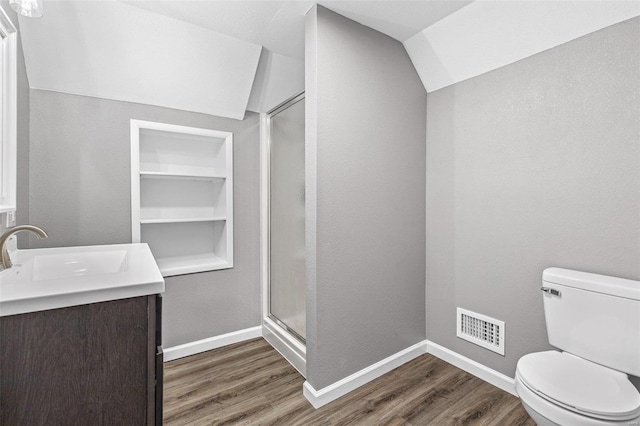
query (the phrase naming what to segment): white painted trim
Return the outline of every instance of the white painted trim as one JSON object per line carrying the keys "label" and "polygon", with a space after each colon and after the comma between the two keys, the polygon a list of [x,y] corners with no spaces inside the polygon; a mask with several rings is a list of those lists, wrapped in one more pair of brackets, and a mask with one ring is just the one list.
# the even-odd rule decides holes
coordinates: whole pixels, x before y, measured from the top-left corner
{"label": "white painted trim", "polygon": [[131,150],[130,154],[131,164],[131,215],[132,237],[132,243],[138,243],[141,241],[140,210],[140,140],[139,135],[140,129],[140,125],[137,120],[130,120],[130,146]]}
{"label": "white painted trim", "polygon": [[262,326],[257,326],[248,328],[225,334],[204,339],[164,349],[164,362],[166,362],[225,346],[259,337],[262,337]]}
{"label": "white painted trim", "polygon": [[145,129],[162,131],[189,135],[193,135],[216,138],[225,139],[232,135],[232,132],[221,131],[210,129],[199,128],[158,122],[147,121],[143,120],[131,119],[131,126],[135,125],[137,129]]}
{"label": "white painted trim", "polygon": [[269,295],[268,291],[269,279],[269,149],[268,145],[269,121],[266,112],[260,115],[260,215],[260,253],[261,263],[260,268],[261,274],[260,278],[261,286],[261,309],[261,317],[266,320],[269,310]]}
{"label": "white painted trim", "polygon": [[[363,369],[322,389],[317,390],[306,380],[303,385],[303,393],[306,399],[317,409],[341,397],[421,355],[428,353],[441,359],[503,390],[517,397],[514,379],[481,364],[442,346],[428,340],[424,340]],[[306,367],[305,354],[305,347],[298,342],[289,341],[280,328],[269,319],[265,319],[263,325],[245,329],[164,349],[164,362],[170,361],[236,343],[259,337],[263,337],[280,353],[304,376]],[[291,352],[287,355],[283,354],[283,349]],[[305,362],[302,368],[300,362]]]}
{"label": "white painted trim", "polygon": [[435,356],[473,375],[517,397],[515,389],[515,383],[513,378],[507,376],[473,360],[435,343],[428,340],[426,341],[426,352]]}
{"label": "white painted trim", "polygon": [[3,117],[0,117],[2,136],[0,140],[0,211],[5,212],[15,211],[17,207],[17,29],[0,6],[0,42],[3,47],[0,51],[2,57],[0,63],[2,67],[0,74],[1,78],[0,85],[0,113]]}
{"label": "white painted trim", "polygon": [[514,379],[444,347],[428,340],[425,340],[361,370],[324,388],[317,390],[306,380],[303,385],[303,393],[307,400],[317,409],[333,401],[421,355],[428,353],[449,363],[511,394],[517,397]]}
{"label": "white painted trim", "polygon": [[234,268],[234,188],[233,145],[233,133],[229,132],[218,132],[216,133],[226,134],[225,140],[226,150],[226,219],[227,223],[226,230],[226,243],[227,249],[226,262],[229,268]]}
{"label": "white painted trim", "polygon": [[306,347],[269,318],[264,318],[262,331],[264,339],[289,362],[302,376],[306,378]]}
{"label": "white painted trim", "polygon": [[303,389],[303,393],[307,400],[316,408],[321,407],[362,386],[413,359],[425,353],[425,349],[426,341],[422,341],[363,369],[341,380],[319,390],[314,389],[312,385],[307,381],[304,382]]}

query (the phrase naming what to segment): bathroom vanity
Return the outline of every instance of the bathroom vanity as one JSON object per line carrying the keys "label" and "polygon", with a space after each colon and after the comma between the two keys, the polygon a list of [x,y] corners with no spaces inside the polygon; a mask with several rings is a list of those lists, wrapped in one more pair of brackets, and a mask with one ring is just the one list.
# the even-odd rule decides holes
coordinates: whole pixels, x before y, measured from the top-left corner
{"label": "bathroom vanity", "polygon": [[153,425],[162,423],[161,294],[164,290],[164,282],[147,244],[122,245],[26,250],[17,255],[13,267],[0,273],[0,425]]}

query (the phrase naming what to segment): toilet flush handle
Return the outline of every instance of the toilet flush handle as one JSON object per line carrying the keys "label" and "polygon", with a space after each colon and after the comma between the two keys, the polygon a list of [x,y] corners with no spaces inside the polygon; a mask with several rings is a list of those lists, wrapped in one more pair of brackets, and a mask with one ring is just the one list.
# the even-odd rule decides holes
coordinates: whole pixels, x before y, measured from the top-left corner
{"label": "toilet flush handle", "polygon": [[552,288],[546,287],[541,287],[541,290],[546,293],[552,295],[556,296],[561,297],[561,292],[558,290]]}

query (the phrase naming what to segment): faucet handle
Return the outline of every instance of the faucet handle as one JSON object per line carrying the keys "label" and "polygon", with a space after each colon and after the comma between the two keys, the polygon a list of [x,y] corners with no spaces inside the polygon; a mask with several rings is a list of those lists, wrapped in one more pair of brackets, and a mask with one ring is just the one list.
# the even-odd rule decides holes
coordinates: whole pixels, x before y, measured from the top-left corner
{"label": "faucet handle", "polygon": [[6,245],[7,251],[12,252],[16,251],[17,249],[17,235],[14,234],[7,240]]}

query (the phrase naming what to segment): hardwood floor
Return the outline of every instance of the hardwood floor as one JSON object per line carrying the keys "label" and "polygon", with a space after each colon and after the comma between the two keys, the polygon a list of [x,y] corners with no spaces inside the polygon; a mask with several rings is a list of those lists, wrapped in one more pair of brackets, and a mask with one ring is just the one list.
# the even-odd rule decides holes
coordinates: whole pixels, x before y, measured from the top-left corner
{"label": "hardwood floor", "polygon": [[165,363],[164,408],[164,425],[327,425],[387,425],[391,426],[454,425],[512,425],[535,426],[534,422],[527,414],[517,398],[429,354],[423,355],[333,402],[315,411],[302,394],[303,377],[262,338],[259,338]]}

